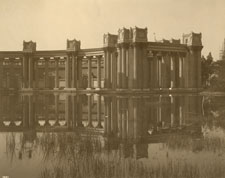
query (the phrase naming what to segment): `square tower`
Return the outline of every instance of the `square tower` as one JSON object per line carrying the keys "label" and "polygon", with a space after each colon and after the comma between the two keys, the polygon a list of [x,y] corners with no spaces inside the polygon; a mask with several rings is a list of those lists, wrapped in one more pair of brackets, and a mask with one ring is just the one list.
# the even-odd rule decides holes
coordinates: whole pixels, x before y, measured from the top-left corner
{"label": "square tower", "polygon": [[183,44],[186,44],[188,46],[202,46],[202,42],[201,38],[202,40],[202,34],[200,33],[196,33],[192,32],[188,34],[184,34],[183,37]]}

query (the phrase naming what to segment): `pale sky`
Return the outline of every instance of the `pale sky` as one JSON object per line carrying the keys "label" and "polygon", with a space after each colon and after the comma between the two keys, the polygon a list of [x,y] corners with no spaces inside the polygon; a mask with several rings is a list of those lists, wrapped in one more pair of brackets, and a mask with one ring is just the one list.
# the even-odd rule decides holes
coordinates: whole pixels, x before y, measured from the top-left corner
{"label": "pale sky", "polygon": [[149,41],[154,41],[154,32],[156,35],[157,40],[163,39],[181,38],[183,33],[196,32],[202,32],[203,50],[203,54],[206,55],[211,51],[214,58],[218,58],[220,49],[222,45],[223,38],[225,38],[225,0],[0,0],[0,50],[22,50],[22,44],[23,40],[32,40],[37,42],[37,50],[66,49],[66,39],[74,39],[81,40],[81,48],[89,48],[102,47],[103,39],[103,34],[107,32],[117,34],[118,29],[124,27],[128,28],[136,26],[148,28],[148,37]]}

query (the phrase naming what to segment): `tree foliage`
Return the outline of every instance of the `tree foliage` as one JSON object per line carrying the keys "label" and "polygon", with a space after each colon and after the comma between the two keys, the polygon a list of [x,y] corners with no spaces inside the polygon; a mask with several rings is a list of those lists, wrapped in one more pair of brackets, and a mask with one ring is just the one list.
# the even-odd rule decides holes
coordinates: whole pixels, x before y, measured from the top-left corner
{"label": "tree foliage", "polygon": [[206,59],[203,55],[201,59],[202,71],[202,86],[205,88],[209,86],[210,85],[209,81],[210,77],[213,73],[212,66],[213,62],[213,58],[211,53],[209,53]]}
{"label": "tree foliage", "polygon": [[211,73],[209,80],[210,80],[210,88],[217,91],[225,91],[225,60],[220,60],[213,62],[211,67],[212,71],[212,75]]}

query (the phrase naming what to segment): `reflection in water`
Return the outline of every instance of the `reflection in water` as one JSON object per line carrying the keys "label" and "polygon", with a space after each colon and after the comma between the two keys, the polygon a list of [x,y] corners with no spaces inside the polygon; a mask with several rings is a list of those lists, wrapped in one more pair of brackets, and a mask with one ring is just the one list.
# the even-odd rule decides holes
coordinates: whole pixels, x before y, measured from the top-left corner
{"label": "reflection in water", "polygon": [[[32,174],[41,177],[139,177],[146,177],[150,176],[161,177],[197,177],[214,175],[215,168],[211,166],[211,172],[206,173],[212,162],[217,165],[217,173],[223,175],[224,171],[220,169],[223,164],[217,164],[223,159],[225,140],[217,135],[224,136],[223,128],[218,126],[223,122],[225,103],[221,100],[199,96],[189,95],[166,95],[136,96],[126,95],[120,96],[98,95],[94,94],[82,95],[57,93],[53,94],[42,94],[1,95],[0,104],[0,137],[2,144],[0,148],[0,155],[6,163],[10,161],[10,165],[3,166],[4,162],[0,161],[0,170],[6,174],[19,175],[23,176],[21,170],[25,171],[30,167]],[[11,166],[16,168],[10,172]],[[20,171],[15,165],[20,165]],[[220,157],[215,157],[216,153]],[[28,162],[32,164],[27,166]]]}

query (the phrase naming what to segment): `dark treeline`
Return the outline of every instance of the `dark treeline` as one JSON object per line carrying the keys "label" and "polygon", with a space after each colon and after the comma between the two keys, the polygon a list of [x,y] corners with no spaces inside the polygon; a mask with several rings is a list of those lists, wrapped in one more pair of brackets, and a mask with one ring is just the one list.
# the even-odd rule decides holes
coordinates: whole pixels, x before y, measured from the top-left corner
{"label": "dark treeline", "polygon": [[207,56],[207,57],[202,56],[201,60],[202,66],[202,85],[205,89],[213,91],[225,91],[225,60],[219,60],[215,61],[212,56],[211,51]]}

